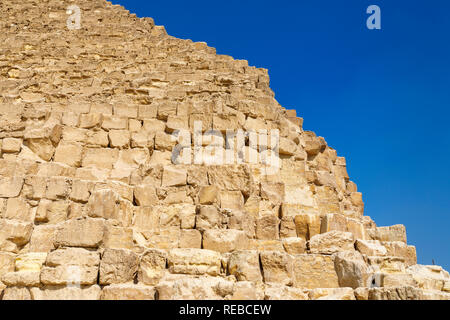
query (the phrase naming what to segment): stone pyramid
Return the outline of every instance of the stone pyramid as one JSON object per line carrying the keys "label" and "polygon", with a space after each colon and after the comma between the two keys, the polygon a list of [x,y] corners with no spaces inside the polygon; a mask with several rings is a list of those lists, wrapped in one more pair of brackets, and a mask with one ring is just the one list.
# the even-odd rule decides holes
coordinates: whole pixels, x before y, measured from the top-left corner
{"label": "stone pyramid", "polygon": [[[247,62],[219,54],[205,44],[171,37],[150,18],[140,19],[123,8],[103,0],[1,0],[0,5],[0,272],[0,298],[5,299],[326,299],[450,299],[450,275],[440,267],[417,265],[415,247],[407,245],[405,226],[377,227],[371,218],[364,216],[362,196],[347,174],[345,161],[322,138],[302,129],[303,120],[277,103],[270,88],[267,70],[248,66]],[[69,28],[75,9],[67,10],[72,4],[80,8],[80,28]]]}

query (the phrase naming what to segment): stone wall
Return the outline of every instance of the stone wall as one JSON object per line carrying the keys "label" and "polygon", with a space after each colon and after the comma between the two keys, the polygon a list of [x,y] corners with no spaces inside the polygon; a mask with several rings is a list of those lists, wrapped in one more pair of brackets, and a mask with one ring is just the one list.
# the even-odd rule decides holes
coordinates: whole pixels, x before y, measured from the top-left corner
{"label": "stone wall", "polygon": [[[303,120],[277,103],[270,88],[267,70],[248,66],[247,62],[219,54],[205,44],[171,37],[150,18],[139,19],[121,7],[102,0],[57,1],[53,0],[3,0],[0,4],[0,261],[0,297],[5,299],[199,299],[446,299],[450,297],[450,275],[440,267],[417,265],[415,247],[407,245],[405,226],[379,227],[364,213],[362,195],[347,174],[346,161],[320,137],[302,128]],[[181,144],[183,152],[195,152],[194,124],[201,120],[203,133],[211,129],[223,134],[227,131],[260,132],[279,130],[277,150],[281,168],[273,174],[259,160],[264,153],[252,145],[248,136],[236,154],[236,163],[226,165],[178,164],[173,155],[178,142],[171,138],[178,129],[188,132],[192,142]],[[67,30],[66,7],[77,4],[82,10],[81,30]],[[222,142],[216,146],[226,154],[230,149]]]}

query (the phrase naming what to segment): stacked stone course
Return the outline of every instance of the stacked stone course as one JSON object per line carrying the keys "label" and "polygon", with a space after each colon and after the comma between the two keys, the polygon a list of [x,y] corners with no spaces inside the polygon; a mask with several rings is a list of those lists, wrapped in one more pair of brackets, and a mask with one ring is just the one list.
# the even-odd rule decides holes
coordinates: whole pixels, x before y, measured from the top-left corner
{"label": "stacked stone course", "polygon": [[[205,44],[171,37],[150,18],[137,18],[122,7],[103,0],[58,1],[54,0],[2,0],[0,4],[0,238],[0,298],[5,299],[290,299],[298,300],[319,299],[365,300],[372,299],[450,299],[450,275],[439,266],[418,266],[415,247],[407,245],[405,226],[378,227],[365,213],[362,195],[347,174],[346,161],[320,137],[303,129],[303,119],[278,104],[270,88],[267,70],[248,66],[247,62],[219,54]],[[268,175],[261,164],[249,162],[249,153],[259,153],[246,142],[240,163],[233,165],[175,165],[172,156],[176,143],[170,135],[181,128],[193,134],[195,121],[202,121],[203,130],[279,130],[280,172]],[[66,7],[77,4],[82,10],[81,30],[67,30]]]}

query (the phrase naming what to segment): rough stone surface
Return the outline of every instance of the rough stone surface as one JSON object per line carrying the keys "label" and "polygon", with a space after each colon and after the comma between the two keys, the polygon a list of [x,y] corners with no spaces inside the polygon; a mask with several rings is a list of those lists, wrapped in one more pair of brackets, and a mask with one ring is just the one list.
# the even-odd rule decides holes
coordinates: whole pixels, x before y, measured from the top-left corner
{"label": "rough stone surface", "polygon": [[[404,225],[381,227],[364,214],[363,196],[348,175],[346,160],[321,137],[303,129],[303,118],[279,105],[271,88],[268,70],[249,66],[247,61],[217,54],[215,49],[202,42],[178,39],[169,35],[150,18],[138,18],[121,6],[102,0],[76,0],[81,12],[81,29],[69,30],[67,26],[67,1],[2,0],[0,6],[0,269],[0,295],[3,299],[74,300],[181,299],[191,300],[214,299],[337,299],[450,299],[450,276],[440,266],[418,266],[415,247],[408,244]],[[274,168],[268,165],[267,159],[278,163]]]}

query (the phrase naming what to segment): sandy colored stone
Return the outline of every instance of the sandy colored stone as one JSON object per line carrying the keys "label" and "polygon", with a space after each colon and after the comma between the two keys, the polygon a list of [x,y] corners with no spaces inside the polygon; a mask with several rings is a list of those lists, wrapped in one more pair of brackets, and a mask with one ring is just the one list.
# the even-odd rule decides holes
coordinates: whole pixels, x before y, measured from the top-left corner
{"label": "sandy colored stone", "polygon": [[316,235],[310,239],[309,244],[309,248],[312,253],[331,254],[341,251],[354,250],[354,241],[353,234],[346,232],[336,231],[332,231],[322,234]]}
{"label": "sandy colored stone", "polygon": [[85,286],[81,287],[73,286],[62,287],[58,286],[47,286],[43,288],[31,288],[30,290],[32,299],[35,300],[100,300],[101,288],[97,285],[93,285],[91,286]]}
{"label": "sandy colored stone", "polygon": [[150,286],[139,285],[129,284],[113,284],[103,288],[100,299],[103,300],[155,300],[155,288]]}
{"label": "sandy colored stone", "polygon": [[209,250],[217,251],[223,253],[228,252],[232,252],[236,250],[245,250],[248,245],[248,239],[243,231],[235,230],[218,230],[209,230],[203,233],[203,248]]}
{"label": "sandy colored stone", "polygon": [[229,274],[234,275],[238,281],[249,281],[253,282],[262,281],[262,277],[260,267],[259,255],[257,251],[235,251],[230,255],[229,260],[227,265]]}
{"label": "sandy colored stone", "polygon": [[292,257],[288,254],[275,251],[266,251],[260,253],[260,256],[264,281],[264,282],[269,283],[279,283],[285,285],[293,285],[293,268],[294,266]]}
{"label": "sandy colored stone", "polygon": [[173,249],[169,251],[168,258],[168,265],[170,273],[179,274],[184,274],[199,275],[208,274],[214,276],[220,275],[221,263],[221,258],[220,254],[214,251],[195,249]]}
{"label": "sandy colored stone", "polygon": [[55,241],[55,246],[81,247],[92,248],[96,248],[102,243],[105,230],[105,223],[103,219],[96,219],[89,218],[85,219],[76,219],[67,221],[61,224],[60,228],[58,229]]}
{"label": "sandy colored stone", "polygon": [[106,249],[103,254],[100,265],[100,284],[102,285],[122,283],[133,281],[134,277],[137,272],[139,263],[139,258],[137,254],[129,250],[123,249]]}
{"label": "sandy colored stone", "polygon": [[331,256],[312,254],[303,254],[294,256],[294,286],[298,288],[306,288],[310,289],[319,288],[338,288],[339,286],[338,277],[336,273],[333,260]]}
{"label": "sandy colored stone", "polygon": [[156,285],[163,276],[165,272],[167,261],[167,253],[164,251],[156,249],[148,249],[142,256],[140,260],[139,268],[138,273],[138,281],[148,285]]}

